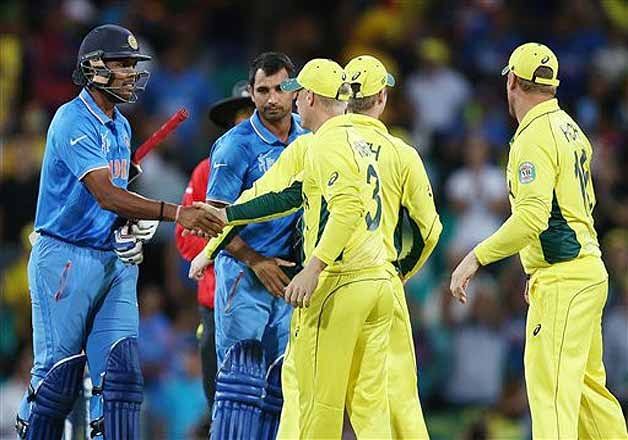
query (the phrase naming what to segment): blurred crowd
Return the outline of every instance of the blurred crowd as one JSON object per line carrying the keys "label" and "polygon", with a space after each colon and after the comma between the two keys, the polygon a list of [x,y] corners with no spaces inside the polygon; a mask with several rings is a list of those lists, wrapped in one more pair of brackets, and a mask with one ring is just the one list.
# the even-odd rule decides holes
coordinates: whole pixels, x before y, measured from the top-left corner
{"label": "blurred crowd", "polygon": [[[234,83],[247,77],[247,63],[258,53],[270,49],[286,52],[299,66],[312,57],[329,57],[343,63],[357,54],[370,53],[380,58],[397,78],[384,119],[393,132],[417,147],[425,162],[435,190],[436,202],[445,228],[440,243],[425,269],[406,285],[420,369],[421,396],[432,438],[528,438],[530,429],[523,377],[523,351],[526,305],[523,298],[525,279],[516,257],[490,267],[471,285],[471,303],[465,306],[452,301],[447,288],[452,266],[473,246],[497,229],[509,211],[503,169],[515,123],[508,115],[504,81],[499,74],[513,48],[525,41],[542,41],[556,52],[560,61],[558,101],[579,123],[594,145],[593,175],[597,198],[596,225],[610,277],[610,288],[604,321],[605,355],[609,387],[628,410],[628,117],[628,5],[620,0],[547,2],[539,0],[512,2],[496,0],[353,1],[283,2],[133,0],[129,1],[68,0],[29,2],[7,0],[0,11],[0,240],[1,301],[0,305],[0,436],[11,434],[15,407],[26,385],[31,354],[30,305],[25,267],[30,247],[27,238],[35,212],[40,167],[47,127],[56,108],[79,92],[70,80],[82,36],[96,24],[119,23],[131,29],[153,59],[148,68],[152,73],[146,92],[137,104],[120,108],[131,119],[134,146],[138,145],[178,108],[186,107],[192,116],[142,164],[145,172],[132,189],[147,196],[177,202],[181,199],[190,171],[207,153],[220,132],[206,116],[211,103],[228,96]],[[140,272],[140,343],[146,386],[145,419],[153,438],[190,438],[207,417],[195,333],[198,317],[194,286],[187,278],[187,264],[176,254],[172,225],[161,224],[157,237],[146,248]]]}

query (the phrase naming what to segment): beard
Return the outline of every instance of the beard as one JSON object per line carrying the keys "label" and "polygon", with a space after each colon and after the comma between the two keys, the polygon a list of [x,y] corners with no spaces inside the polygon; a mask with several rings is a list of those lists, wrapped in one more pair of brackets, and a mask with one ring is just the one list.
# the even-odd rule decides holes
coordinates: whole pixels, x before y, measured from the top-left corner
{"label": "beard", "polygon": [[290,112],[290,110],[280,106],[264,106],[260,112],[265,120],[273,122],[278,121],[285,118]]}

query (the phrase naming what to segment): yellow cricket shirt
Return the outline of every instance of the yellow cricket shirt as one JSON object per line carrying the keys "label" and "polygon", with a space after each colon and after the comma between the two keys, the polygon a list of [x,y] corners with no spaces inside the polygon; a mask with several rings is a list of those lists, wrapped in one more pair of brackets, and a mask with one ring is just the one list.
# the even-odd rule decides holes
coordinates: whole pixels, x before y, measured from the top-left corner
{"label": "yellow cricket shirt", "polygon": [[[442,228],[435,206],[431,186],[422,161],[417,151],[400,139],[390,134],[384,124],[376,118],[360,114],[347,114],[346,118],[365,141],[376,160],[381,178],[383,214],[380,227],[387,253],[388,261],[392,262],[404,279],[410,278],[421,268],[437,244]],[[404,234],[410,237],[409,249],[402,249]]]}
{"label": "yellow cricket shirt", "polygon": [[591,175],[591,164],[592,148],[587,138],[572,118],[559,107],[556,98],[535,105],[523,118],[511,142],[507,170],[507,181],[512,214],[499,230],[475,248],[475,254],[481,264],[485,265],[519,252],[525,272],[529,274],[540,268],[547,267],[555,263],[568,261],[588,256],[601,256],[592,214],[596,202]]}
{"label": "yellow cricket shirt", "polygon": [[[268,220],[304,208],[304,250],[306,261],[314,255],[328,265],[326,270],[330,272],[344,272],[364,269],[381,265],[386,262],[386,252],[378,229],[382,214],[380,180],[375,159],[366,142],[352,126],[347,114],[330,118],[313,135],[300,138],[302,145],[298,147],[288,147],[269,171],[282,168],[282,161],[290,171],[279,173],[272,178],[275,182],[290,184],[287,188],[262,195],[243,203],[238,203],[227,208],[228,224],[237,225]],[[300,157],[303,161],[303,170],[297,178],[287,177],[298,168]],[[252,192],[259,190],[265,185],[251,188]],[[307,144],[305,154],[300,150]]]}
{"label": "yellow cricket shirt", "polygon": [[[379,166],[381,178],[382,196],[380,200],[383,211],[380,229],[386,249],[387,259],[394,264],[403,278],[408,279],[421,268],[437,244],[442,228],[435,206],[429,180],[417,151],[398,138],[390,135],[382,122],[372,117],[356,114],[349,114],[345,117],[364,140]],[[300,179],[304,166],[307,149],[314,137],[311,133],[300,137],[287,147],[272,167],[248,190],[241,195],[236,204],[243,203],[263,194],[270,193],[277,195]],[[226,237],[230,237],[233,226],[228,226],[223,234],[209,243],[207,249],[209,256],[214,258]],[[402,256],[402,245],[406,236],[410,236],[410,245],[404,247]],[[377,213],[377,198],[374,207]],[[298,189],[298,182],[293,188]],[[266,207],[273,205],[267,203]]]}

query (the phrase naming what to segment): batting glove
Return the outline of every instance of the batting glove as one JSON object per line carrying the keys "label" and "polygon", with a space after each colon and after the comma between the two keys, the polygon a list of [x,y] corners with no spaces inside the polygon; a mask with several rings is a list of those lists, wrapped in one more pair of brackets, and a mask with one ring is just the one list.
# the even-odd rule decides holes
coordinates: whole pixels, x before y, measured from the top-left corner
{"label": "batting glove", "polygon": [[115,230],[114,235],[114,251],[120,260],[124,263],[130,265],[139,265],[143,260],[143,252],[142,241],[132,234],[130,234],[129,227],[125,225]]}
{"label": "batting glove", "polygon": [[143,242],[147,242],[154,236],[156,232],[160,222],[157,220],[140,220],[133,222],[127,222],[130,228],[129,232],[138,239]]}

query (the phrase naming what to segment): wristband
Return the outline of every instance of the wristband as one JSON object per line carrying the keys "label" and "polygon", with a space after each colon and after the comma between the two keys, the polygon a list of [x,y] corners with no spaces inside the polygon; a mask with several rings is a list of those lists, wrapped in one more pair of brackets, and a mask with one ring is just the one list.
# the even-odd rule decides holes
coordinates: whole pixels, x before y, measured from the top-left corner
{"label": "wristband", "polygon": [[182,207],[181,205],[177,205],[175,217],[175,222],[178,222],[180,211]]}
{"label": "wristband", "polygon": [[162,201],[160,203],[160,210],[159,217],[159,221],[163,221],[163,214],[165,203],[166,202]]}

